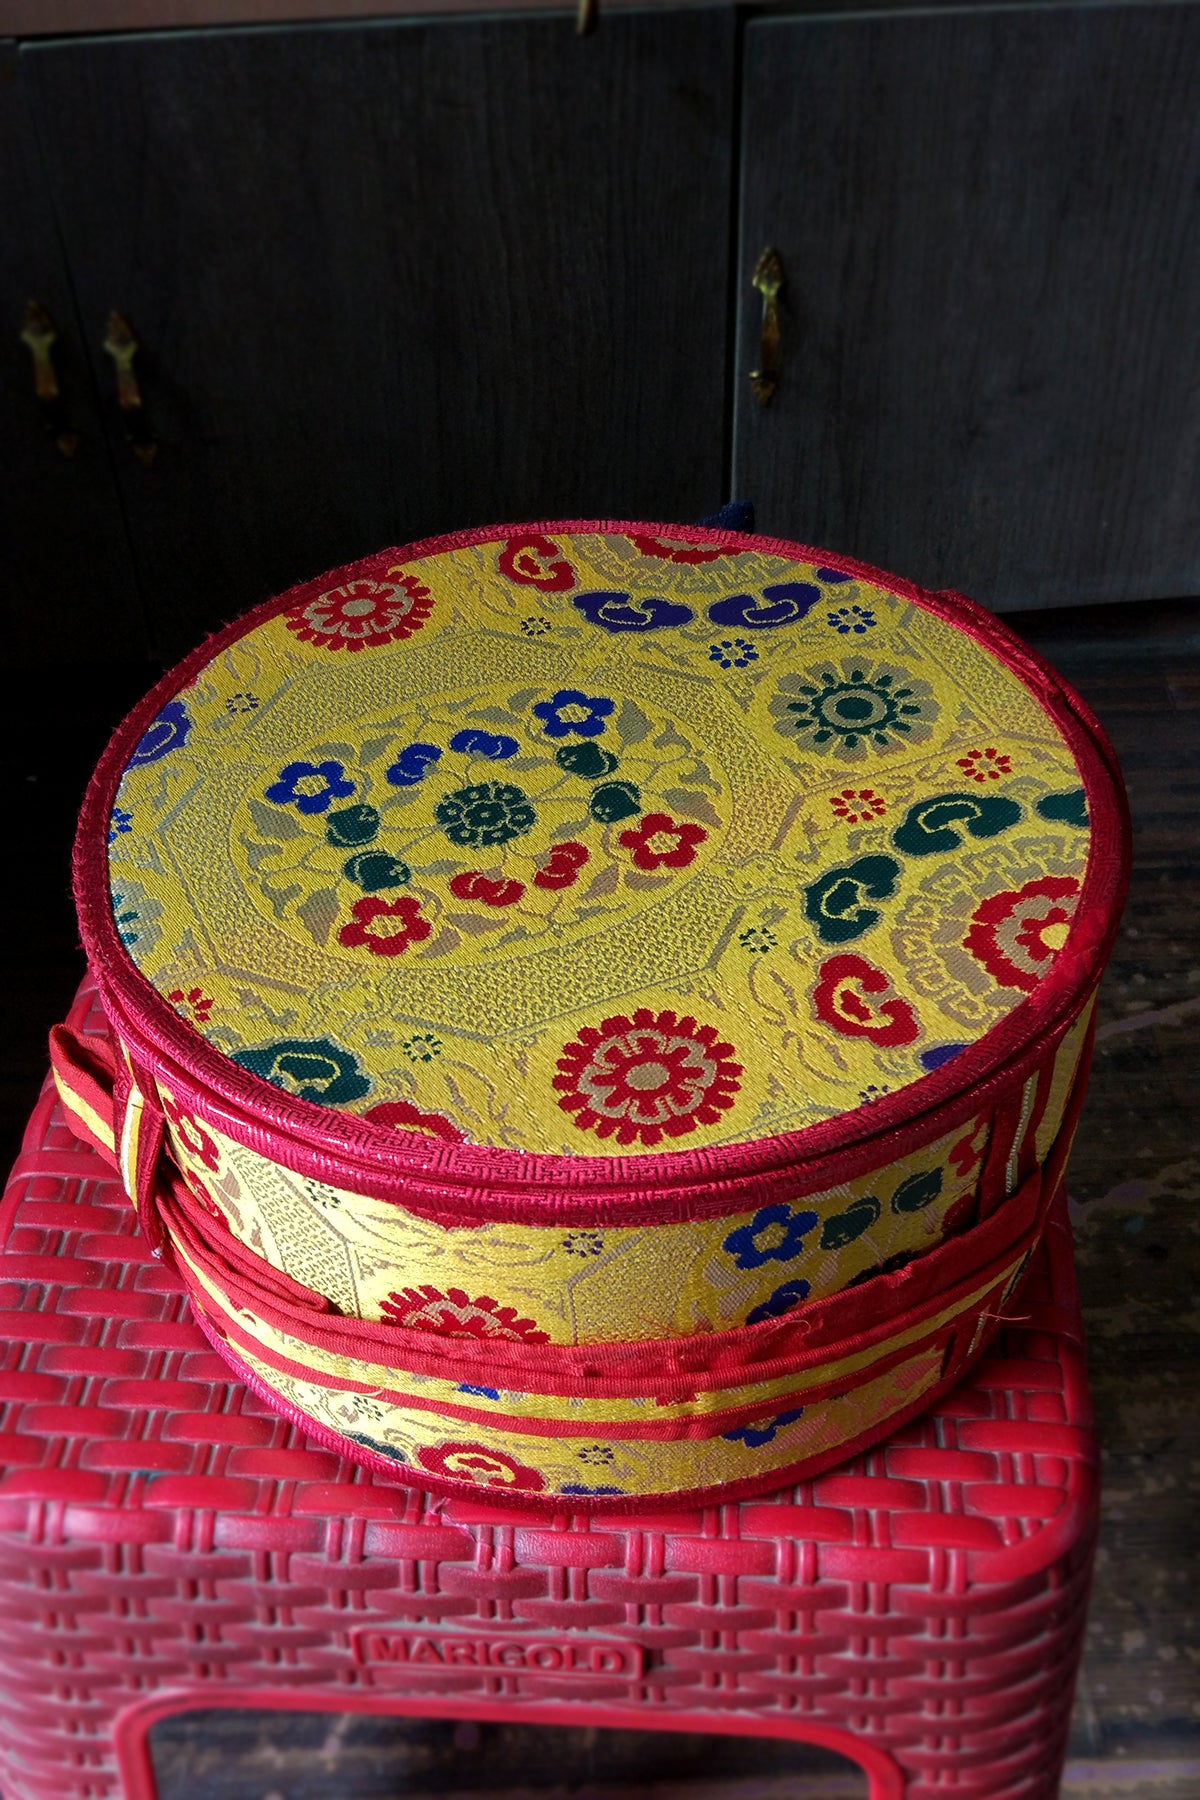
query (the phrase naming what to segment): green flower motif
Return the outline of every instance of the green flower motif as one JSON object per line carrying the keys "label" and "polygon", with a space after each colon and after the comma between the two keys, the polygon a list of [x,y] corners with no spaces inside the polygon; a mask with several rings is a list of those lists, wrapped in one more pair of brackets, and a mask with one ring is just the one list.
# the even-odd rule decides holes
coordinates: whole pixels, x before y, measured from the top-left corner
{"label": "green flower motif", "polygon": [[402,1041],[400,1048],[414,1062],[431,1062],[441,1055],[442,1047],[441,1040],[431,1033],[417,1033]]}
{"label": "green flower motif", "polygon": [[555,753],[555,760],[564,770],[588,779],[595,779],[613,772],[618,766],[618,759],[616,755],[591,741],[561,746]]}
{"label": "green flower motif", "polygon": [[439,801],[435,809],[435,817],[452,843],[463,847],[480,848],[503,845],[530,831],[536,822],[536,811],[524,791],[514,785],[495,781],[485,781],[459,789]]}
{"label": "green flower motif", "polygon": [[878,1221],[881,1211],[880,1201],[872,1194],[858,1197],[845,1212],[827,1218],[823,1225],[820,1243],[822,1249],[840,1249],[853,1242]]}
{"label": "green flower motif", "polygon": [[738,941],[751,955],[766,953],[777,944],[777,936],[764,926],[752,926],[740,933]]}
{"label": "green flower motif", "polygon": [[361,852],[350,857],[342,867],[346,877],[367,893],[403,886],[411,879],[411,872],[407,864],[392,855],[381,852]]}
{"label": "green flower motif", "polygon": [[891,1210],[897,1214],[907,1214],[922,1210],[941,1193],[943,1182],[941,1169],[937,1168],[907,1177],[897,1188],[891,1199]]}
{"label": "green flower motif", "polygon": [[377,834],[380,824],[380,815],[374,807],[367,804],[358,804],[328,814],[326,822],[326,839],[329,844],[337,848],[363,845],[371,842]]}
{"label": "green flower motif", "polygon": [[328,1038],[309,1040],[282,1040],[262,1047],[233,1053],[233,1061],[293,1096],[327,1106],[341,1106],[363,1097],[370,1091],[371,1083],[354,1053]]}
{"label": "green flower motif", "polygon": [[834,756],[843,761],[860,760],[872,752],[888,753],[928,739],[939,710],[929,683],[901,668],[860,658],[846,658],[840,665],[824,664],[801,675],[785,676],[769,706],[779,733],[793,738],[813,754]]}
{"label": "green flower motif", "polygon": [[589,807],[592,817],[602,823],[612,823],[638,814],[641,810],[641,798],[638,788],[629,780],[602,784],[593,791]]}

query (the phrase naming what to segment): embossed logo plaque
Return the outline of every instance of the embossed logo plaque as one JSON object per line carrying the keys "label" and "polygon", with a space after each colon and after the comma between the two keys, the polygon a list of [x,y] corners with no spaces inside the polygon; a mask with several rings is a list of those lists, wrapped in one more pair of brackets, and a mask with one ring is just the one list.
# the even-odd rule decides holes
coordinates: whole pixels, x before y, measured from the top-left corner
{"label": "embossed logo plaque", "polygon": [[431,1669],[441,1667],[472,1668],[526,1674],[638,1678],[644,1666],[641,1646],[611,1640],[526,1638],[369,1627],[351,1632],[351,1645],[355,1661],[361,1665]]}

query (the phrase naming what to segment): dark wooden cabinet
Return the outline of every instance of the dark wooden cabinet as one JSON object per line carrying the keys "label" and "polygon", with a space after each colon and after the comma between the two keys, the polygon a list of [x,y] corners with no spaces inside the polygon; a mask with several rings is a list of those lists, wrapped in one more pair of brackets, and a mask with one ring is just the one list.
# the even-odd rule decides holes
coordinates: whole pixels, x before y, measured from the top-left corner
{"label": "dark wooden cabinet", "polygon": [[[565,14],[33,40],[0,55],[0,299],[3,305],[4,580],[10,652],[27,660],[180,654],[216,625],[292,582],[384,545],[481,522],[575,515],[694,519],[732,492],[756,501],[760,528],[859,555],[932,585],[958,585],[999,609],[1200,594],[1200,4],[1072,5],[743,17],[732,7],[605,15],[599,33],[580,41]],[[19,318],[30,295],[56,315],[63,389],[82,436],[79,457],[63,459],[40,425]],[[749,272],[768,243],[784,260],[781,385],[766,408],[750,397],[762,320]],[[130,319],[154,461],[134,454],[103,339],[111,309]]]}
{"label": "dark wooden cabinet", "polygon": [[388,543],[491,520],[590,515],[689,518],[718,506],[723,490],[734,92],[734,16],[715,10],[606,18],[601,34],[580,41],[566,18],[397,24],[107,39],[26,46],[22,58],[97,384],[113,386],[113,367],[100,346],[109,309],[126,314],[142,346],[135,364],[159,454],[146,468],[125,441],[116,406],[107,413],[110,449],[156,652],[173,657],[226,618],[298,579]]}
{"label": "dark wooden cabinet", "polygon": [[[15,45],[0,41],[0,294],[5,295],[5,327],[0,344],[0,660],[12,667],[52,661],[117,661],[145,653],[137,587],[91,373],[76,328],[69,275],[56,233],[53,210],[23,101]],[[32,358],[20,335],[25,305],[32,299],[44,309],[58,333],[50,352],[59,387],[58,419],[51,425],[35,393]],[[75,441],[73,455],[63,455],[55,440],[69,434]]]}
{"label": "dark wooden cabinet", "polygon": [[[934,586],[959,586],[997,609],[1200,594],[1200,7],[1184,4],[759,18],[746,28],[735,483],[757,498],[761,528],[853,553]],[[754,401],[745,373],[755,366],[762,312],[748,276],[765,245],[776,247],[785,267],[780,388],[765,408]]]}

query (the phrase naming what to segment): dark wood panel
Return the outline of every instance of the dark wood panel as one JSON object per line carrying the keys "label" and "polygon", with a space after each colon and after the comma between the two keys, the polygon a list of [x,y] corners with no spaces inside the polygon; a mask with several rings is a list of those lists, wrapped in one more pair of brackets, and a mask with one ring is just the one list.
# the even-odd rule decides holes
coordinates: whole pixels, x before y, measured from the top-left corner
{"label": "dark wood panel", "polygon": [[[1200,594],[1200,7],[1146,5],[753,22],[746,37],[736,489],[757,498],[761,526],[878,561],[932,586],[956,585],[1001,608]],[[786,266],[782,385],[766,409],[752,401],[745,373],[755,366],[760,305],[748,279],[763,245],[776,245]]]}
{"label": "dark wood panel", "polygon": [[171,653],[266,594],[348,557],[417,535],[505,518],[594,514],[690,518],[721,499],[733,93],[733,14],[724,10],[608,19],[595,39],[578,40],[568,18],[269,31],[40,45],[28,48],[46,153],[84,313],[98,342],[110,306],[127,313],[141,341],[147,411],[163,447],[147,470],[120,443],[119,473],[159,646]]}
{"label": "dark wood panel", "polygon": [[[67,638],[79,658],[137,656],[144,643],[133,570],[86,359],[81,350],[49,196],[28,122],[15,45],[0,41],[0,639],[8,666],[28,668],[61,660]],[[60,388],[61,422],[51,431],[35,396],[30,351],[20,339],[25,305],[34,298],[48,311],[59,334],[53,352]],[[56,432],[66,426],[79,437],[76,454],[68,459],[56,447]]]}

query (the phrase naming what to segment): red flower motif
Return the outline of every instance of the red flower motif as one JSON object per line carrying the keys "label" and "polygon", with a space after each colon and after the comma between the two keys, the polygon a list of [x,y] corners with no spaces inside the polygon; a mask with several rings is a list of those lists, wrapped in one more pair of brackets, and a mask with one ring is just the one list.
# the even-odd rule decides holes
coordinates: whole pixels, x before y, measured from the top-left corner
{"label": "red flower motif", "polygon": [[642,555],[682,565],[700,565],[712,562],[735,552],[732,546],[682,543],[678,541],[650,535],[631,535],[629,540]]}
{"label": "red flower motif", "polygon": [[640,870],[651,872],[663,867],[680,868],[687,866],[694,860],[698,846],[706,840],[708,833],[700,826],[689,822],[678,823],[665,813],[653,812],[643,816],[637,826],[619,834],[619,843],[632,852],[634,864]]}
{"label": "red flower motif", "polygon": [[1000,985],[1032,992],[1067,937],[1080,892],[1080,883],[1076,877],[1047,875],[1027,882],[1020,889],[999,893],[982,902],[972,914],[971,925],[962,943]]}
{"label": "red flower motif", "polygon": [[889,975],[856,954],[844,953],[828,958],[821,966],[812,998],[816,1015],[843,1036],[863,1037],[882,1047],[895,1047],[913,1043],[920,1035],[919,1021],[910,1002],[896,995]]}
{"label": "red flower motif", "polygon": [[487,1294],[472,1299],[462,1289],[450,1288],[445,1293],[430,1284],[391,1293],[381,1304],[381,1311],[396,1324],[446,1336],[542,1344],[550,1341],[548,1333],[539,1329],[534,1320],[518,1317],[514,1307],[501,1305]]}
{"label": "red flower motif", "polygon": [[183,1017],[192,1019],[196,1024],[207,1023],[215,1002],[213,998],[205,995],[200,987],[193,987],[186,991],[176,987],[168,993],[167,999]]}
{"label": "red flower motif", "polygon": [[618,1015],[604,1020],[599,1028],[582,1027],[578,1039],[564,1046],[553,1085],[560,1093],[559,1107],[575,1114],[575,1126],[624,1145],[639,1141],[651,1147],[665,1137],[682,1137],[702,1125],[715,1123],[734,1102],[743,1068],[728,1058],[735,1054],[732,1044],[720,1042],[715,1028],[669,1010],[656,1014],[642,1007],[630,1018]]}
{"label": "red flower motif", "polygon": [[465,1134],[441,1113],[422,1111],[408,1101],[393,1101],[379,1104],[367,1110],[362,1116],[382,1126],[418,1132],[450,1142],[466,1142]]}
{"label": "red flower motif", "polygon": [[513,904],[521,899],[525,892],[524,884],[514,878],[490,878],[479,870],[459,872],[449,882],[450,891],[458,898],[466,901],[477,900],[486,906],[502,908]]}
{"label": "red flower motif", "polygon": [[572,840],[555,845],[551,850],[546,861],[533,876],[534,885],[546,890],[562,889],[573,885],[580,871],[589,859],[589,852],[583,844]]}
{"label": "red flower motif", "polygon": [[871,789],[856,790],[848,788],[830,797],[831,807],[838,818],[852,825],[867,822],[874,818],[883,816],[887,810],[886,801]]}
{"label": "red flower motif", "polygon": [[387,571],[396,580],[382,582],[366,578],[355,579],[285,614],[285,623],[296,636],[334,651],[344,648],[353,651],[409,637],[422,627],[432,612],[434,602],[428,589],[413,575],[403,575],[398,566]]}
{"label": "red flower motif", "polygon": [[536,534],[525,534],[508,540],[498,559],[498,567],[502,573],[515,582],[545,591],[567,591],[575,585],[575,574],[571,564],[564,559],[558,547],[547,537]]}
{"label": "red flower motif", "polygon": [[218,1149],[213,1139],[198,1120],[191,1114],[184,1111],[165,1093],[160,1093],[163,1109],[173,1128],[173,1135],[178,1146],[185,1152],[199,1159],[210,1172],[217,1173],[220,1165]]}
{"label": "red flower motif", "polygon": [[949,1160],[959,1177],[963,1178],[972,1172],[981,1161],[988,1136],[988,1126],[985,1120],[979,1122],[972,1131],[954,1143],[949,1152]]}
{"label": "red flower motif", "polygon": [[1008,754],[999,752],[993,746],[981,749],[973,749],[957,761],[957,765],[967,777],[980,784],[998,780],[1012,772],[1012,760]]}
{"label": "red flower motif", "polygon": [[[390,903],[373,896],[360,899],[352,906],[352,920],[342,927],[338,935],[339,942],[347,947],[365,947],[374,955],[396,956],[403,953],[411,943],[422,941],[431,935],[432,925],[421,915],[419,899],[407,895]],[[389,930],[387,921],[400,921]],[[381,921],[380,929],[370,929]]]}
{"label": "red flower motif", "polygon": [[471,1442],[446,1442],[436,1446],[424,1446],[417,1449],[417,1460],[425,1470],[447,1479],[470,1482],[482,1486],[537,1492],[545,1489],[544,1479],[538,1471],[520,1463],[507,1454]]}

